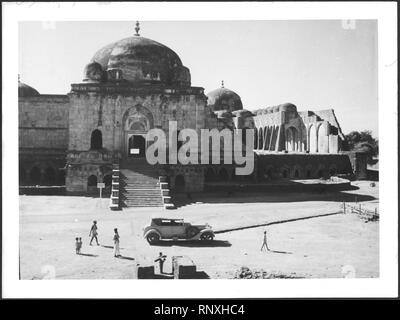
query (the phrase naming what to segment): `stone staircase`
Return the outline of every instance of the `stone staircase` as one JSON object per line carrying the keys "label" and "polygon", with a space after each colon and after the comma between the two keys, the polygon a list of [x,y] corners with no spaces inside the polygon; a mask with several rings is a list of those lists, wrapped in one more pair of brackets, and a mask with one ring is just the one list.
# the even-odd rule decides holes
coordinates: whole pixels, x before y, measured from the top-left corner
{"label": "stone staircase", "polygon": [[121,207],[163,207],[168,208],[174,206],[170,204],[169,189],[165,190],[166,188],[165,183],[161,183],[158,173],[157,167],[148,164],[145,159],[131,159],[133,160],[121,162],[119,176],[119,186],[120,190],[119,195],[119,202]]}

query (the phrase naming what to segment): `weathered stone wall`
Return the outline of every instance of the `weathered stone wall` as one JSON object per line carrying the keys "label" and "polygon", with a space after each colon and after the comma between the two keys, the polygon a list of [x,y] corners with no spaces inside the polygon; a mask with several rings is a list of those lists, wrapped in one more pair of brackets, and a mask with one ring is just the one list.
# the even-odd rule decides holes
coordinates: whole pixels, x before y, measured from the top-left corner
{"label": "weathered stone wall", "polygon": [[338,174],[352,174],[352,167],[348,155],[344,154],[292,154],[278,153],[274,154],[269,154],[257,155],[258,179],[261,180],[268,180],[282,178],[295,179],[326,178]]}
{"label": "weathered stone wall", "polygon": [[[170,89],[162,87],[140,88],[125,87],[125,91],[117,85],[108,85],[104,88],[96,84],[88,85],[73,85],[73,90],[69,95],[71,100],[69,134],[68,159],[67,161],[69,165],[67,183],[67,192],[87,192],[88,177],[95,174],[98,179],[102,179],[102,175],[94,169],[87,169],[80,159],[85,158],[87,154],[91,152],[91,137],[94,130],[100,130],[102,138],[102,149],[98,151],[103,154],[110,153],[108,157],[102,158],[102,162],[97,164],[111,168],[113,163],[118,163],[120,159],[125,159],[128,154],[128,138],[130,134],[146,134],[150,128],[161,128],[166,134],[167,142],[170,121],[177,121],[177,131],[188,127],[197,130],[207,127],[206,100],[202,88]],[[195,175],[192,170],[186,176],[189,185],[197,185],[191,181]]]}
{"label": "weathered stone wall", "polygon": [[167,132],[169,128],[169,121],[177,121],[178,130],[185,128],[190,128],[199,130],[206,127],[205,104],[205,97],[202,93],[182,92],[179,94],[169,93],[167,89],[162,92],[157,93],[153,92],[147,92],[118,95],[99,94],[91,92],[72,92],[70,95],[71,99],[69,137],[69,150],[85,151],[90,149],[91,134],[96,128],[102,132],[103,142],[103,148],[124,153],[126,146],[126,125],[125,120],[127,115],[134,107],[138,113],[143,113],[150,121],[150,127],[160,128]]}
{"label": "weathered stone wall", "polygon": [[268,108],[257,110],[254,119],[255,125],[257,129],[256,136],[257,141],[255,145],[255,150],[272,151],[304,152],[317,153],[325,153],[334,154],[339,152],[341,146],[340,141],[343,137],[335,115],[332,109],[315,112],[309,111],[297,112],[294,105],[287,109],[279,108]]}
{"label": "weathered stone wall", "polygon": [[204,185],[204,170],[203,166],[199,165],[171,165],[168,170],[168,174],[169,178],[170,186],[173,191],[178,193],[181,192],[199,192],[203,191]]}
{"label": "weathered stone wall", "polygon": [[31,97],[19,97],[19,180],[21,185],[61,185],[65,184],[65,159],[68,142],[68,124],[69,98],[65,95],[42,95]]}
{"label": "weathered stone wall", "polygon": [[68,96],[60,95],[43,95],[35,97],[27,97],[19,99],[19,148],[47,148],[66,149],[68,144],[68,123],[69,101]]}

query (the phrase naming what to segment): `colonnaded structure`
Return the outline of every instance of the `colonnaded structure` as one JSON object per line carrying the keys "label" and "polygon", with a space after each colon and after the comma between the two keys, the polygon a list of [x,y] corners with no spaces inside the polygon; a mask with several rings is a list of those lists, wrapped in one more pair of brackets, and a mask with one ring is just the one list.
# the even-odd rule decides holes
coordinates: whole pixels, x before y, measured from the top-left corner
{"label": "colonnaded structure", "polygon": [[[64,185],[68,193],[85,194],[97,192],[97,183],[103,182],[111,195],[111,208],[129,206],[172,206],[170,192],[201,192],[216,184],[227,187],[237,184],[260,184],[286,180],[326,178],[340,174],[354,174],[362,179],[365,172],[365,160],[357,154],[342,152],[343,135],[333,109],[318,111],[299,111],[295,105],[288,103],[251,111],[244,109],[240,95],[222,86],[206,95],[203,88],[191,86],[191,74],[174,51],[156,41],[140,36],[137,22],[134,35],[107,45],[94,54],[92,61],[85,67],[83,81],[71,85],[71,91],[66,95],[46,95],[19,81],[18,85],[19,105],[19,172],[20,186],[39,185]],[[150,142],[145,139],[146,133],[154,127],[168,132],[170,121],[176,121],[178,129],[191,128],[198,132],[202,129],[239,129],[254,130],[254,148],[255,162],[253,174],[246,176],[235,176],[235,164],[224,164],[222,158],[220,164],[179,164],[149,165],[145,157],[145,151]],[[177,141],[178,148],[183,142]]]}

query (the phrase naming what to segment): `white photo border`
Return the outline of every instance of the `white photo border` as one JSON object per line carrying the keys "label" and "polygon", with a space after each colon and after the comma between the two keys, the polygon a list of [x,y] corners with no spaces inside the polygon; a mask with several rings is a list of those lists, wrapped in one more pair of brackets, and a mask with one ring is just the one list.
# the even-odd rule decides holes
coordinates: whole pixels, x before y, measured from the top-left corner
{"label": "white photo border", "polygon": [[[397,102],[397,2],[238,2],[168,2],[129,3],[113,2],[107,3],[83,2],[21,3],[2,3],[3,9],[3,109],[2,123],[3,131],[3,171],[2,191],[3,233],[2,297],[7,298],[239,298],[374,297],[398,297],[398,231]],[[379,120],[380,164],[380,257],[379,278],[369,279],[275,279],[267,282],[247,280],[186,280],[174,281],[173,286],[163,280],[65,280],[41,281],[19,280],[18,254],[19,250],[19,215],[18,180],[15,174],[18,170],[18,101],[17,97],[18,53],[18,22],[23,21],[124,21],[134,21],[138,19],[143,21],[148,20],[188,21],[193,20],[315,20],[338,19],[374,19],[378,20]]]}

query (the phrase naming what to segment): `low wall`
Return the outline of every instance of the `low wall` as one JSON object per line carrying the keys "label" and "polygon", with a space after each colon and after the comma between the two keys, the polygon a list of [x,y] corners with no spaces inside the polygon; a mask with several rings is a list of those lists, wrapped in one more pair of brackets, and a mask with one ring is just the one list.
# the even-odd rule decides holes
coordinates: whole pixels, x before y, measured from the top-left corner
{"label": "low wall", "polygon": [[321,192],[338,191],[351,189],[351,182],[346,179],[338,178],[334,177],[333,180],[308,180],[307,182],[295,181],[286,181],[270,183],[264,183],[232,184],[221,184],[211,183],[205,185],[205,191],[210,192],[250,192],[317,192],[317,193]]}
{"label": "low wall", "polygon": [[351,162],[349,156],[346,154],[327,154],[287,153],[262,153],[257,155],[257,175],[259,181],[283,178],[303,179],[327,178],[339,174],[350,174],[353,172]]}

